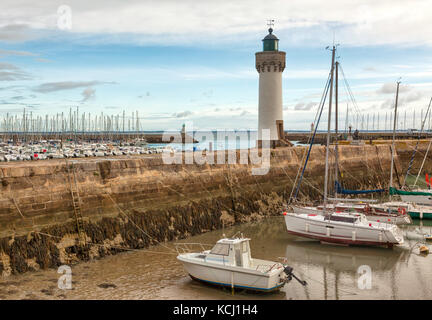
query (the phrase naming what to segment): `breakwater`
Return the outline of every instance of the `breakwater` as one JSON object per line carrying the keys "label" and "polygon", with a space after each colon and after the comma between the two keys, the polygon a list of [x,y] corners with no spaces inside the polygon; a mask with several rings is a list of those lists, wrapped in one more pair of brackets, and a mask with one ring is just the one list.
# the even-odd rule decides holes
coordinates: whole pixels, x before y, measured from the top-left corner
{"label": "breakwater", "polygon": [[[371,140],[373,144],[381,144],[383,143],[388,144],[392,144],[393,133],[390,129],[389,131],[382,131],[378,132],[370,131],[360,131],[358,135],[358,140],[363,140],[367,145]],[[416,140],[421,139],[426,139],[430,138],[431,133],[429,131],[420,133],[416,132],[399,131],[395,133],[395,139],[400,140],[410,140],[415,143]],[[299,143],[306,144],[309,140],[310,132],[285,132],[285,138],[291,141],[296,141]],[[326,144],[327,136],[327,132],[317,132],[314,140],[316,144]],[[343,131],[339,133],[339,140],[345,140],[348,136],[347,132]],[[335,137],[333,133],[331,139],[333,142]]]}
{"label": "breakwater", "polygon": [[[0,165],[0,273],[4,275],[57,266],[101,257],[123,251],[127,248],[140,249],[162,242],[180,239],[239,223],[260,220],[267,216],[280,214],[289,197],[305,149],[301,147],[291,147],[271,150],[270,171],[265,175],[251,175],[252,164],[182,164],[164,165],[161,155],[153,155],[126,157],[114,157],[109,159],[51,160],[43,162],[7,163]],[[339,163],[344,185],[348,188],[386,188],[389,178],[391,154],[389,145],[371,146],[340,146],[339,151]],[[303,201],[317,201],[321,196],[324,173],[325,147],[313,147],[300,195]],[[85,244],[79,241],[76,213],[74,209],[73,191],[75,183],[79,195],[82,220],[82,232],[85,238]],[[403,166],[396,157],[397,176],[401,174]],[[405,152],[398,149],[398,155]]]}

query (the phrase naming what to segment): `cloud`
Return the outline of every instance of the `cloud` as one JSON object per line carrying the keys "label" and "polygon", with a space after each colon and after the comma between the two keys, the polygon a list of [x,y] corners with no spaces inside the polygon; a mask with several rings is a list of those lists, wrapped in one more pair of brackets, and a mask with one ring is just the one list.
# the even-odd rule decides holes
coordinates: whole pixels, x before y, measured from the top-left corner
{"label": "cloud", "polygon": [[96,91],[96,90],[90,87],[89,87],[85,89],[84,89],[81,94],[83,96],[83,100],[82,98],[81,103],[83,103],[91,99],[94,99]]}
{"label": "cloud", "polygon": [[303,102],[299,102],[294,106],[294,110],[299,110],[306,111],[310,110],[318,104],[315,102],[311,102],[307,103]]}
{"label": "cloud", "polygon": [[171,116],[178,118],[184,118],[194,114],[192,111],[184,111],[182,112],[175,113]]}
{"label": "cloud", "polygon": [[30,80],[31,76],[27,73],[22,70],[18,67],[12,64],[8,63],[0,63],[0,81],[9,81],[26,80]]}
{"label": "cloud", "polygon": [[36,56],[36,54],[30,52],[24,51],[20,51],[10,50],[0,49],[0,56],[12,55],[13,56]]}
{"label": "cloud", "polygon": [[19,101],[17,100],[23,100],[27,97],[23,96],[16,96],[12,97],[9,99],[13,100]]}
{"label": "cloud", "polygon": [[209,98],[211,98],[213,95],[213,90],[207,90],[209,91],[205,91],[202,93],[204,97]]}
{"label": "cloud", "polygon": [[[35,33],[29,25],[25,24],[18,23],[12,22],[12,23],[0,27],[0,41],[4,41],[15,42],[30,40],[34,38]],[[32,54],[23,54],[26,55],[34,55]],[[4,8],[2,8],[3,13],[4,12]],[[28,6],[32,6],[29,3]]]}
{"label": "cloud", "polygon": [[[392,82],[388,83],[384,83],[377,91],[378,94],[395,94],[396,92],[397,85],[395,82]],[[412,87],[408,85],[400,84],[399,89],[399,93],[402,93],[410,91],[412,88]]]}
{"label": "cloud", "polygon": [[217,41],[232,42],[253,39],[262,34],[265,27],[263,15],[274,17],[276,21],[275,29],[279,37],[296,44],[321,45],[330,41],[335,30],[338,42],[348,45],[405,44],[423,44],[432,45],[432,39],[426,30],[432,18],[429,0],[381,0],[354,0],[350,1],[336,0],[323,2],[316,0],[274,0],[270,7],[267,1],[257,0],[246,1],[174,0],[132,0],[128,1],[102,0],[87,1],[83,0],[76,0],[71,3],[73,28],[67,32],[58,30],[56,9],[60,3],[56,0],[47,0],[36,4],[29,0],[2,0],[0,40],[18,41],[41,36],[42,31],[51,31],[45,37],[51,36],[54,31],[58,33],[57,37],[67,35],[82,39],[86,36],[94,36],[94,40],[111,41],[122,41],[122,35],[129,41],[145,44],[154,43],[187,43],[202,44]]}
{"label": "cloud", "polygon": [[[418,91],[414,91],[407,94],[398,97],[398,106],[401,107],[405,106],[410,103],[417,102],[421,100],[427,96],[427,92]],[[393,99],[388,99],[381,103],[381,108],[384,109],[393,109],[395,105],[395,100]]]}
{"label": "cloud", "polygon": [[39,62],[45,63],[49,63],[53,61],[48,59],[42,58],[36,58],[35,60]]}
{"label": "cloud", "polygon": [[366,66],[368,67],[365,67],[364,66],[363,71],[370,72],[377,72],[378,70],[376,67],[372,66]]}
{"label": "cloud", "polygon": [[70,90],[80,88],[91,87],[91,86],[107,84],[113,84],[114,82],[92,81],[65,81],[63,82],[54,82],[44,83],[38,86],[33,88],[33,91],[43,93],[47,93],[66,90]]}
{"label": "cloud", "polygon": [[[147,97],[149,97],[150,96],[150,92],[148,90],[145,95]],[[140,99],[144,97],[144,95],[139,95],[138,98],[140,98]]]}

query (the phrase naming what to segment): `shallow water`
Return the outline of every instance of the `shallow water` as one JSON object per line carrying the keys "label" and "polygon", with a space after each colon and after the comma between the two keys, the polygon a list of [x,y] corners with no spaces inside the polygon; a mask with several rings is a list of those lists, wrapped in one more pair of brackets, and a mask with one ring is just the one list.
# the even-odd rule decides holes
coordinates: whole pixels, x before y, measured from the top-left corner
{"label": "shallow water", "polygon": [[[230,290],[205,285],[191,280],[177,261],[173,243],[168,244],[169,249],[161,246],[153,247],[150,252],[145,250],[127,252],[97,260],[72,265],[72,290],[58,289],[57,282],[61,275],[54,269],[37,271],[0,279],[0,299],[432,299],[432,255],[427,256],[419,255],[415,240],[407,240],[403,246],[391,249],[381,248],[332,246],[313,241],[299,240],[287,234],[282,217],[274,217],[263,221],[241,225],[192,237],[181,242],[198,242],[212,245],[225,233],[228,237],[240,231],[246,236],[251,237],[251,248],[253,257],[277,261],[279,257],[287,257],[297,276],[307,281],[308,285],[304,287],[294,280],[276,293],[260,294],[238,291],[232,296]],[[358,283],[359,277],[358,268],[364,264],[371,268],[371,288],[360,289]],[[403,228],[413,234],[421,230],[427,233],[432,233],[432,223],[415,221],[415,225]]]}

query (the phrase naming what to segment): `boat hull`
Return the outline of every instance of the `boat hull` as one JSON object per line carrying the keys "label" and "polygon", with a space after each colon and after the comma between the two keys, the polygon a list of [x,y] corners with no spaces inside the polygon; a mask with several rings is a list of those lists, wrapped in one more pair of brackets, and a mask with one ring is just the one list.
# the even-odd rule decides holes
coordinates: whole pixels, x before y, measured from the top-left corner
{"label": "boat hull", "polygon": [[185,259],[177,258],[182,262],[185,269],[192,279],[201,281],[213,285],[231,287],[259,291],[271,292],[280,289],[285,283],[282,275],[283,269],[279,270],[279,272],[272,272],[268,274],[251,271],[249,272],[243,268],[238,268],[231,266],[224,266],[212,265],[208,263],[204,265],[199,263],[188,261]]}
{"label": "boat hull", "polygon": [[[408,215],[404,215],[386,214],[383,211],[381,214],[365,213],[364,210],[354,210],[359,213],[364,213],[366,216],[368,220],[378,222],[394,224],[399,225],[410,224],[413,222]],[[312,207],[294,207],[294,213],[313,214],[322,214],[322,209],[316,209]],[[349,209],[340,207],[336,206],[336,210],[344,211]]]}
{"label": "boat hull", "polygon": [[352,224],[331,224],[327,221],[320,221],[304,218],[294,214],[287,214],[284,216],[288,233],[298,236],[318,240],[322,242],[347,245],[383,246],[391,247],[395,245],[403,243],[403,237],[400,239],[396,239],[395,235],[387,229],[383,228],[383,229],[359,227]]}
{"label": "boat hull", "polygon": [[[236,284],[234,284],[233,288],[236,289],[241,289],[253,291],[266,292],[272,292],[277,291],[284,286],[284,283],[280,283],[279,285],[274,287],[275,288],[265,289],[247,286],[243,286]],[[197,278],[190,274],[189,275],[192,280],[203,283],[215,286],[219,286],[232,288],[231,284],[227,283],[221,283]]]}
{"label": "boat hull", "polygon": [[403,225],[410,224],[413,222],[412,221],[408,215],[392,216],[379,215],[367,214],[366,216],[368,220],[378,222],[388,223],[398,225]]}
{"label": "boat hull", "polygon": [[422,205],[432,205],[432,192],[431,195],[400,195],[402,201],[406,202],[410,202]]}
{"label": "boat hull", "polygon": [[409,211],[408,214],[414,219],[432,219],[432,212],[414,211]]}

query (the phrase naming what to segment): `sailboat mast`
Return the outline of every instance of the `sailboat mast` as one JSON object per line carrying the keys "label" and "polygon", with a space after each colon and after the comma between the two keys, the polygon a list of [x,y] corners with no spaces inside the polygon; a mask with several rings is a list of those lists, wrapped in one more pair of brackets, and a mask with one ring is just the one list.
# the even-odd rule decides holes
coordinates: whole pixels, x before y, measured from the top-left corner
{"label": "sailboat mast", "polygon": [[[414,183],[414,186],[416,186],[420,175],[422,171],[424,164],[428,155],[429,150],[432,142],[432,140],[430,140],[430,141],[421,166],[419,171],[418,172],[416,179]],[[423,122],[422,129],[421,133],[423,130],[424,125],[429,113],[429,118],[430,116],[430,108],[432,103],[432,99],[431,97],[429,104],[426,115]]]}
{"label": "sailboat mast", "polygon": [[397,113],[398,97],[400,81],[398,81],[397,84],[396,96],[395,103],[395,109],[393,125],[393,138],[391,152],[392,153],[391,160],[390,179],[390,187],[394,186],[393,185],[393,172],[394,160],[395,140],[396,129],[397,119]]}
{"label": "sailboat mast", "polygon": [[[339,62],[337,60],[335,63],[335,181],[338,181],[338,66]],[[335,196],[337,193],[337,189],[335,189]]]}
{"label": "sailboat mast", "polygon": [[335,47],[333,44],[332,50],[332,54],[331,75],[331,82],[329,98],[329,102],[328,123],[327,139],[326,148],[325,173],[324,188],[324,199],[323,208],[324,214],[326,211],[328,192],[329,158],[329,147],[330,143],[331,127],[331,112],[332,100],[333,92],[334,70],[335,51]]}

